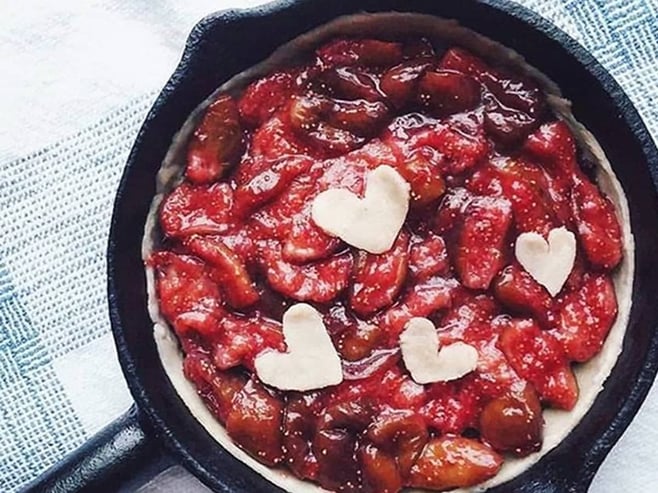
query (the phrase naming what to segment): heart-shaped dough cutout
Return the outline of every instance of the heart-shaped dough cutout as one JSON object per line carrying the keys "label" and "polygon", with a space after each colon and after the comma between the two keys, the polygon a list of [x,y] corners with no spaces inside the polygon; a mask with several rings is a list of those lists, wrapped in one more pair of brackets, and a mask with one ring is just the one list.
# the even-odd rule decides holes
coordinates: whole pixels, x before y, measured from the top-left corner
{"label": "heart-shaped dough cutout", "polygon": [[319,194],[315,199],[312,206],[312,219],[319,227],[330,235],[338,237],[350,245],[374,254],[378,254],[388,251],[392,246],[405,220],[409,207],[410,189],[409,185],[396,170],[389,166],[383,165],[370,172],[367,176],[364,198],[362,199],[346,189],[329,189]]}
{"label": "heart-shaped dough cutout", "polygon": [[477,366],[478,354],[476,349],[472,346],[462,342],[456,342],[439,349],[439,340],[433,323],[425,318],[412,318],[406,325],[405,329],[400,337],[400,345],[403,360],[414,381],[420,384],[454,380],[462,377],[474,370]]}
{"label": "heart-shaped dough cutout", "polygon": [[576,255],[576,240],[575,235],[564,227],[552,229],[549,233],[547,242],[540,234],[533,232],[523,233],[517,237],[515,248],[515,254],[517,259],[527,272],[553,296],[559,293],[572,270]]}
{"label": "heart-shaped dough cutout", "polygon": [[283,314],[283,333],[289,352],[283,353],[270,349],[262,352],[255,358],[255,365],[256,373],[262,382],[282,390],[291,390],[304,391],[322,388],[340,383],[343,379],[342,369],[339,357],[328,334],[320,313],[308,304],[299,303],[292,306]]}

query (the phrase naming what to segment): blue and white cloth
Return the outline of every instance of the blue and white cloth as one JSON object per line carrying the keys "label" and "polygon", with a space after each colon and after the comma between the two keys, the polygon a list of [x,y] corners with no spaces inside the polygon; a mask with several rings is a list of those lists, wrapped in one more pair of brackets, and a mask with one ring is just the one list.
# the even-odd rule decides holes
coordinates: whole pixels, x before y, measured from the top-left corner
{"label": "blue and white cloth", "polygon": [[[198,0],[194,2],[145,2],[141,0],[97,0],[92,2],[27,0],[3,5],[0,26],[0,492],[13,492],[75,448],[130,405],[130,398],[117,363],[108,323],[104,256],[114,193],[132,141],[153,99],[177,63],[187,34],[198,19],[214,10],[258,4],[259,0]],[[655,139],[658,135],[658,0],[522,0],[524,4],[548,18],[588,48],[622,85],[642,114]],[[593,493],[615,493],[622,484],[627,491],[644,492],[656,491],[658,464],[652,445],[658,441],[658,391],[654,389],[643,409],[602,468],[592,488]]]}

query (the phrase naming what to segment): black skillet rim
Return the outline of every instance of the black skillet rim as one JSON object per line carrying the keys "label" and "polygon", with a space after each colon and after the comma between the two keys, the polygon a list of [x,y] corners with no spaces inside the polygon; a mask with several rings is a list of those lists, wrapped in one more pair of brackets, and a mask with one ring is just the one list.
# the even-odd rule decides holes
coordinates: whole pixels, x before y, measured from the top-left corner
{"label": "black skillet rim", "polygon": [[[234,491],[242,486],[239,481],[227,484],[202,465],[191,453],[160,415],[138,373],[139,366],[124,333],[120,307],[122,291],[116,280],[116,258],[122,254],[116,247],[121,243],[120,236],[119,212],[130,175],[139,172],[136,168],[140,146],[158,115],[174,96],[176,87],[186,74],[209,31],[218,25],[248,18],[280,15],[292,7],[313,4],[314,0],[287,0],[242,11],[218,12],[203,19],[193,30],[187,42],[182,60],[150,111],[132,150],[118,189],[113,218],[108,253],[108,284],[111,322],[121,364],[130,389],[141,411],[145,414],[155,433],[182,462],[207,484],[222,491]],[[559,491],[567,491],[560,486],[569,484],[568,490],[585,491],[597,468],[628,425],[644,399],[658,370],[658,337],[654,334],[646,351],[642,368],[617,413],[587,449],[584,460],[576,461],[586,468],[581,478],[569,478],[569,483],[562,483],[554,475],[563,469],[548,467],[543,474],[529,474],[538,467],[532,468],[515,480],[502,486],[523,488],[523,491],[553,491],[545,488],[557,487]],[[517,4],[508,1],[480,0],[474,3],[499,11],[520,21],[529,28],[557,42],[563,50],[595,78],[614,103],[625,123],[634,135],[647,163],[653,164],[651,171],[656,172],[658,153],[642,120],[619,85],[587,51],[566,34],[537,14]],[[400,10],[415,11],[401,2],[381,2],[377,5],[367,1],[359,3],[368,11]],[[551,466],[555,458],[565,460],[564,451],[558,453],[580,427],[580,424],[561,445],[542,459],[541,464]],[[281,491],[263,479],[250,484],[274,491]],[[339,7],[334,10],[341,13],[356,9]],[[652,316],[652,322],[655,327],[656,316]],[[257,474],[242,465],[252,475]],[[582,421],[588,421],[589,413]],[[652,205],[657,205],[654,196]]]}

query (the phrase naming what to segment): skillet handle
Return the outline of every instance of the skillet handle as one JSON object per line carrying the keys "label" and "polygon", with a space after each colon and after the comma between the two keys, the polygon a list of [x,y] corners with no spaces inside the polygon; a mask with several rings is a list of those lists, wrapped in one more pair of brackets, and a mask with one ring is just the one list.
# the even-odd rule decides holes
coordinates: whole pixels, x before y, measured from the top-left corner
{"label": "skillet handle", "polygon": [[99,432],[87,442],[26,486],[21,492],[26,493],[48,492],[53,493],[68,493],[81,492],[98,493],[124,491],[134,491],[142,484],[173,463],[160,447],[153,435],[148,433],[138,409],[133,405],[128,411]]}

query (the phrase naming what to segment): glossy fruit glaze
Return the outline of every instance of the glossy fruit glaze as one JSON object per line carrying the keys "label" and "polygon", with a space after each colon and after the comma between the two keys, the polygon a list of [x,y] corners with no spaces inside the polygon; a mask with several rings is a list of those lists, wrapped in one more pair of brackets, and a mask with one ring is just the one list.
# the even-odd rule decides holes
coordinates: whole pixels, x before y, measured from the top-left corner
{"label": "glossy fruit glaze", "polygon": [[[238,98],[222,94],[212,102],[189,142],[184,180],[164,198],[159,214],[163,245],[147,262],[155,269],[160,310],[176,332],[185,355],[185,374],[237,444],[263,463],[290,469],[296,475],[334,491],[395,492],[406,486],[443,490],[476,484],[497,474],[506,454],[522,456],[541,448],[544,407],[571,410],[579,397],[571,364],[588,361],[599,351],[615,319],[617,304],[610,273],[621,261],[622,241],[614,207],[588,175],[591,166],[580,158],[569,128],[553,115],[535,81],[489,64],[460,48],[436,49],[423,39],[393,42],[370,39],[338,39],[325,44],[298,66],[275,72],[251,83]],[[390,251],[377,255],[359,251],[324,233],[309,217],[313,198],[328,188],[343,188],[362,194],[366,172],[384,163],[393,167],[411,184],[412,200],[407,221]],[[284,392],[262,385],[253,371],[254,357],[267,347],[285,351],[280,322],[285,309],[298,301],[310,303],[320,311],[343,364],[344,383],[312,392]],[[399,336],[410,317],[427,317],[435,323],[442,344],[463,340],[479,350],[477,370],[456,381],[419,385],[412,380],[400,359]],[[575,233],[578,241],[576,263],[562,291],[554,299],[515,260],[512,247],[519,233],[533,231],[544,235],[562,225]]]}

